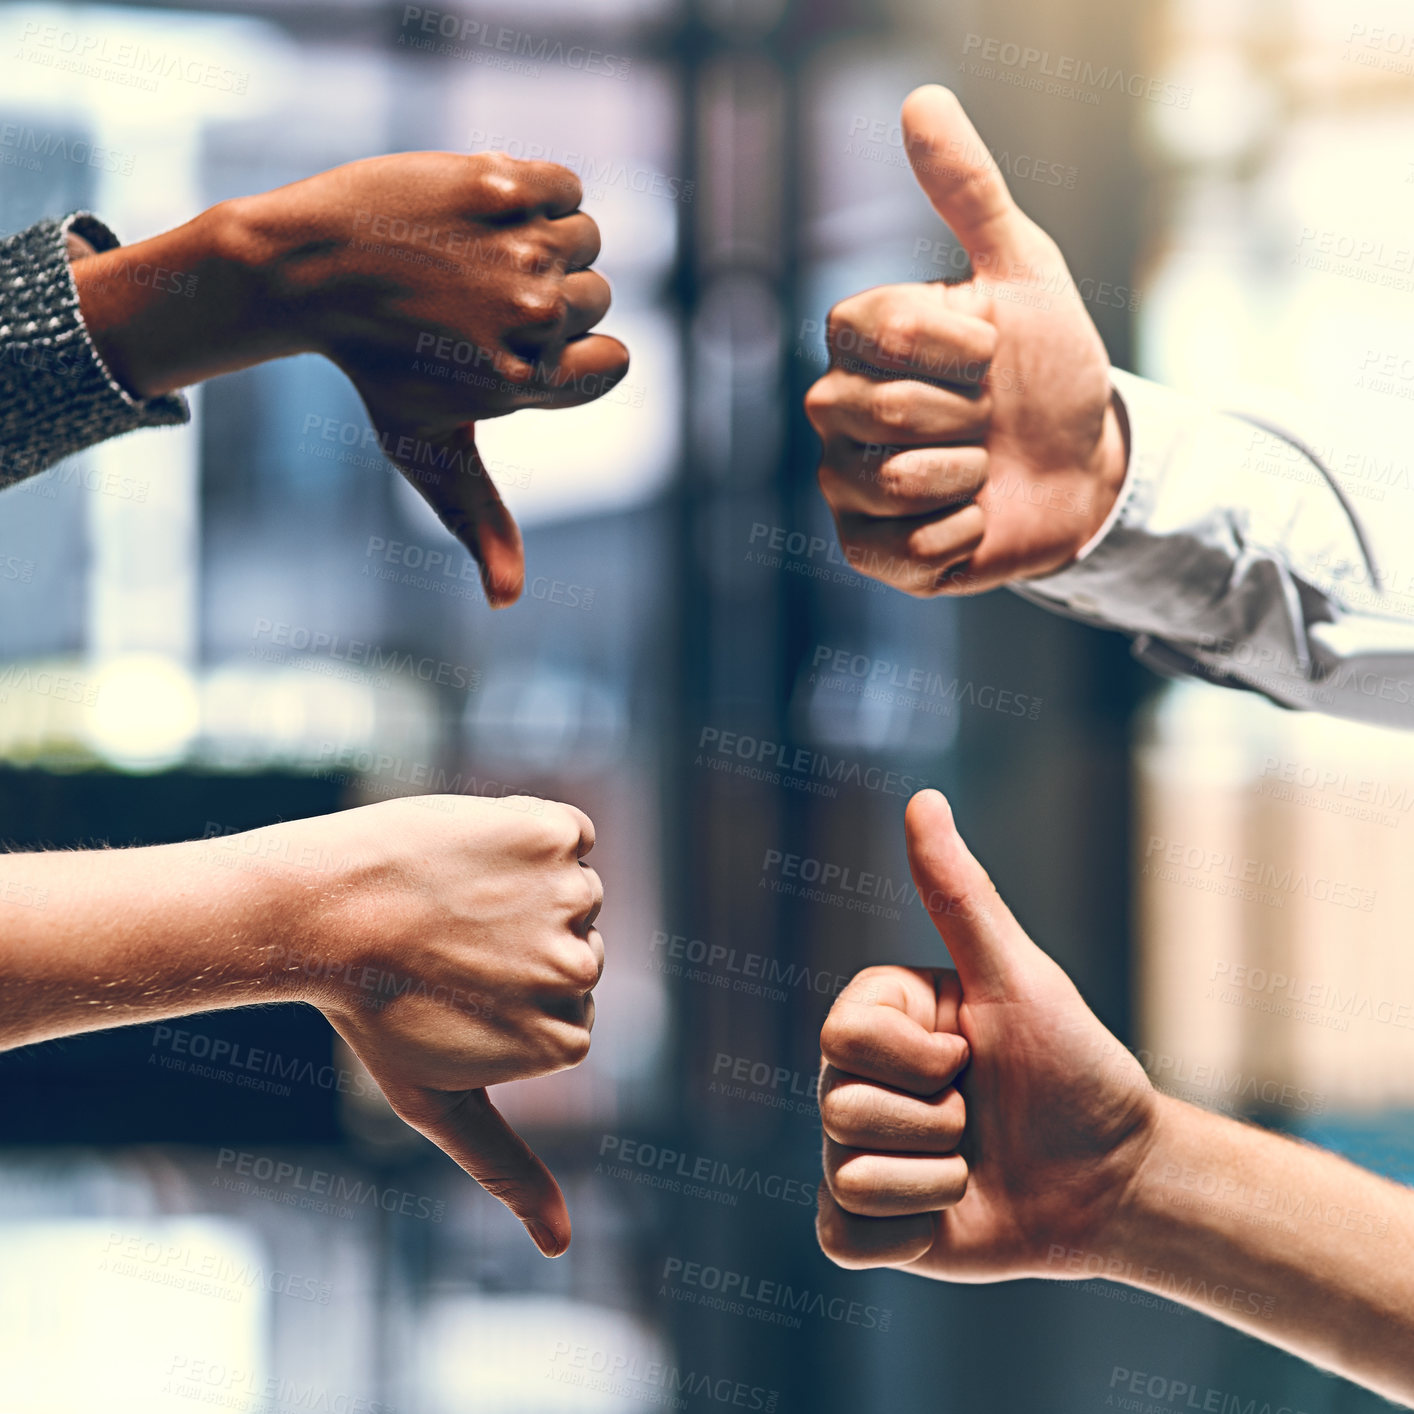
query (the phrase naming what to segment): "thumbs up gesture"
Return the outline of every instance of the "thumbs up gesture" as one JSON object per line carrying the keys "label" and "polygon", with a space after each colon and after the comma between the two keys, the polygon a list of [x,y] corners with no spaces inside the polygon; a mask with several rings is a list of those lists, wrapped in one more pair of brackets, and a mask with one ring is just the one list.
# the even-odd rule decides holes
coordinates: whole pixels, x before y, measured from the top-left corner
{"label": "thumbs up gesture", "polygon": [[1047,1267],[1053,1249],[1105,1251],[1110,1229],[1121,1220],[1124,1196],[1154,1138],[1157,1096],[1139,1064],[1094,1016],[1064,972],[1025,934],[956,830],[950,808],[938,791],[915,795],[905,818],[914,881],[957,969],[866,968],[841,994],[823,1026],[820,1106],[825,1136],[825,1181],[820,1188],[817,1227],[821,1248],[838,1265],[855,1268],[890,1266],[941,1279],[973,1282],[1065,1273]]}
{"label": "thumbs up gesture", "polygon": [[963,284],[901,284],[872,289],[837,304],[828,321],[831,368],[807,393],[806,412],[824,444],[819,479],[847,557],[858,571],[916,596],[976,592],[1055,571],[1068,563],[1102,525],[1124,481],[1127,453],[1110,386],[1108,357],[1058,247],[1015,203],[995,162],[951,91],[928,85],[911,94],[902,108],[902,131],[915,175],[932,205],[969,255],[974,275]]}

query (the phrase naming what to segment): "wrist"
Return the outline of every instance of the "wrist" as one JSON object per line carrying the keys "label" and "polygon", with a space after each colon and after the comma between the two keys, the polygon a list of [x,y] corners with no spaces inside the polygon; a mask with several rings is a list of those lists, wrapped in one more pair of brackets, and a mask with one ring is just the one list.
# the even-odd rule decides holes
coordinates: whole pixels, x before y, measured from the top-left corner
{"label": "wrist", "polygon": [[1141,1147],[1137,1148],[1103,1240],[1106,1256],[1138,1268],[1157,1262],[1165,1246],[1165,1233],[1174,1220],[1175,1175],[1183,1173],[1195,1121],[1201,1123],[1203,1112],[1180,1100],[1154,1090],[1150,1117]]}
{"label": "wrist", "polygon": [[280,222],[278,207],[267,193],[226,200],[202,213],[195,221],[203,226],[203,242],[210,251],[222,285],[222,305],[234,316],[227,330],[241,367],[315,350],[281,274],[290,252],[290,238]]}
{"label": "wrist", "polygon": [[1098,535],[1113,512],[1126,483],[1129,463],[1129,432],[1122,404],[1112,390],[1103,415],[1100,435],[1090,468],[1091,492],[1087,499],[1088,511],[1075,542],[1072,560]]}
{"label": "wrist", "polygon": [[223,954],[219,962],[232,991],[241,993],[244,1001],[324,1003],[336,985],[331,979],[344,970],[345,960],[339,953],[340,929],[331,925],[330,899],[341,895],[339,872],[343,864],[322,851],[303,849],[277,826],[197,841],[172,848],[190,851],[191,891],[207,892],[224,927]]}

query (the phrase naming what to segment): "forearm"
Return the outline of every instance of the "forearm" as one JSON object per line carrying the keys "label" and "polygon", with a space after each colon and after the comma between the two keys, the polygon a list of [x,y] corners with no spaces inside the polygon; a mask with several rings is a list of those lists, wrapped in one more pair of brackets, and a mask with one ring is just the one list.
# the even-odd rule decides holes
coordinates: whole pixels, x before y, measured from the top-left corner
{"label": "forearm", "polygon": [[0,855],[0,1049],[91,1030],[252,1003],[306,999],[303,978],[296,961],[317,949],[311,901],[319,895],[319,871],[303,871],[260,847],[264,831],[228,839],[140,849]]}
{"label": "forearm", "polygon": [[1156,1138],[1114,1225],[1105,1275],[1182,1302],[1397,1400],[1414,1401],[1414,1193],[1325,1152],[1165,1097],[1161,1101]]}
{"label": "forearm", "polygon": [[260,242],[247,218],[248,201],[220,203],[182,226],[145,241],[83,258],[73,266],[81,313],[95,346],[118,381],[137,397],[151,397],[301,350],[282,311],[272,305],[268,290],[259,281]]}

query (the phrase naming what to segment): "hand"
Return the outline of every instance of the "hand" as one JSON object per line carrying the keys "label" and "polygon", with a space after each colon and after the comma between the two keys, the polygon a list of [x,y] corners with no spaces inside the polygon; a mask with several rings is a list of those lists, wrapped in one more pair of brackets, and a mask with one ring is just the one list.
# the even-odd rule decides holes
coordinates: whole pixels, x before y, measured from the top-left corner
{"label": "hand", "polygon": [[518,161],[496,152],[471,156],[425,152],[358,161],[246,202],[245,220],[261,237],[263,282],[275,307],[288,310],[307,348],[326,354],[351,377],[378,429],[383,449],[479,562],[492,606],[513,603],[523,588],[524,560],[520,536],[475,450],[474,422],[526,407],[565,408],[593,401],[614,387],[628,371],[628,352],[616,339],[589,334],[610,308],[609,285],[591,266],[601,250],[598,226],[579,209],[583,186],[571,171],[552,163]]}
{"label": "hand", "polygon": [[485,1093],[488,1085],[547,1074],[579,1064],[588,1053],[594,1014],[592,993],[604,966],[604,947],[594,923],[604,897],[599,877],[583,860],[595,842],[592,821],[575,807],[523,798],[432,796],[387,802],[261,831],[221,845],[263,860],[316,861],[286,936],[307,939],[294,949],[273,948],[276,971],[298,977],[299,993],[319,1007],[368,1068],[397,1114],[433,1141],[518,1216],[545,1255],[558,1255],[570,1242],[570,1223],[562,1194],[546,1167],[501,1117]]}
{"label": "hand", "polygon": [[383,450],[476,558],[492,606],[511,604],[521,593],[525,565],[520,535],[476,452],[474,422],[526,407],[563,408],[593,401],[616,385],[627,371],[628,353],[616,339],[589,333],[610,308],[609,286],[590,266],[600,253],[598,226],[578,208],[583,190],[577,176],[560,166],[493,155],[423,152],[360,160],[271,192],[222,203],[176,230],[138,244],[81,258],[73,265],[82,314],[99,351],[120,382],[137,395],[150,396],[270,359],[306,352],[324,353],[349,375],[367,406]]}
{"label": "hand", "polygon": [[860,572],[918,596],[980,592],[1019,578],[1042,576],[1066,565],[1101,526],[1124,481],[1127,453],[1110,386],[1108,357],[1057,245],[1013,202],[1001,173],[953,93],[930,85],[908,96],[901,123],[915,177],[970,258],[974,275],[963,284],[898,284],[868,291],[837,304],[829,319],[830,370],[809,390],[805,408],[824,445],[819,477],[847,557]]}
{"label": "hand", "polygon": [[923,791],[910,802],[905,820],[913,877],[958,971],[880,967],[866,969],[841,993],[822,1029],[821,1115],[825,1134],[825,1180],[819,1195],[818,1234],[825,1253],[845,1267],[893,1266],[934,1278],[973,1282],[1062,1273],[1046,1266],[1053,1246],[1103,1252],[1107,1231],[1154,1137],[1158,1098],[1139,1064],[1098,1021],[1062,970],[1027,937],[957,833],[947,801],[936,791]]}

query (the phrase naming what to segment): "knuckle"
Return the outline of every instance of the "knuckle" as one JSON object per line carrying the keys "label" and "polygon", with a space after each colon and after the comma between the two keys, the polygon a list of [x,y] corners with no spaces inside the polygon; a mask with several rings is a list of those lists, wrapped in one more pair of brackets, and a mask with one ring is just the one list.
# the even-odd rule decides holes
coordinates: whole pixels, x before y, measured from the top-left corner
{"label": "knuckle", "polygon": [[930,600],[944,596],[945,587],[940,581],[938,576],[930,567],[915,564],[910,566],[908,572],[900,575],[895,582],[896,587],[902,592],[911,597],[922,600]]}
{"label": "knuckle", "polygon": [[905,383],[895,380],[890,380],[877,385],[870,396],[871,412],[875,422],[891,430],[902,430],[909,427],[913,414],[913,400],[911,392]]}
{"label": "knuckle", "polygon": [[921,460],[916,454],[905,452],[889,457],[880,464],[873,478],[877,489],[881,496],[888,500],[902,500],[908,498],[914,490],[922,468]]}
{"label": "knuckle", "polygon": [[966,453],[953,456],[944,465],[942,473],[944,484],[948,489],[966,490],[974,493],[981,490],[988,482],[990,470],[988,457],[985,449],[969,449]]}
{"label": "knuckle", "polygon": [[546,171],[548,183],[552,186],[556,196],[572,206],[578,206],[583,198],[583,183],[579,176],[572,170],[560,164],[552,163],[547,165]]}
{"label": "knuckle", "polygon": [[946,1136],[955,1139],[961,1136],[966,1126],[966,1108],[965,1101],[960,1091],[951,1087],[937,1106],[937,1116],[939,1125]]}
{"label": "knuckle", "polygon": [[560,1044],[561,1057],[565,1068],[573,1068],[579,1066],[589,1055],[591,1048],[591,1035],[586,1028],[576,1028],[567,1034]]}
{"label": "knuckle", "polygon": [[484,153],[478,180],[482,200],[495,209],[509,208],[518,203],[524,192],[524,180],[521,165],[517,160],[502,152]]}
{"label": "knuckle", "polygon": [[880,354],[887,358],[903,362],[911,361],[915,355],[923,333],[922,322],[916,311],[906,305],[894,305],[880,318],[875,341]]}
{"label": "knuckle", "polygon": [[560,857],[577,849],[580,837],[580,824],[568,806],[554,802],[547,802],[539,823],[538,837],[542,849],[549,856]]}
{"label": "knuckle", "polygon": [[845,1236],[842,1226],[834,1212],[828,1206],[826,1200],[822,1197],[817,1215],[816,1230],[818,1244],[823,1254],[837,1266],[848,1269],[855,1265],[853,1251]]}
{"label": "knuckle", "polygon": [[828,503],[833,501],[833,497],[837,492],[838,471],[830,464],[829,459],[822,459],[818,465],[816,475],[818,487]]}
{"label": "knuckle", "polygon": [[852,309],[857,307],[856,302],[857,296],[834,304],[828,313],[826,323],[826,334],[827,344],[833,348],[845,330],[852,329]]}
{"label": "knuckle", "polygon": [[836,1007],[827,1017],[822,1027],[820,1041],[822,1052],[827,1059],[838,1064],[848,1063],[857,1049],[860,1033],[859,1024],[851,1007]]}
{"label": "knuckle", "polygon": [[585,944],[575,949],[573,958],[568,961],[565,971],[570,982],[577,994],[583,994],[593,990],[600,980],[599,962]]}
{"label": "knuckle", "polygon": [[860,1137],[867,1135],[876,1129],[880,1112],[877,1094],[869,1087],[856,1084],[845,1084],[834,1087],[822,1097],[820,1108],[823,1126],[837,1142],[852,1144]]}
{"label": "knuckle", "polygon": [[845,1160],[835,1171],[831,1189],[837,1201],[846,1210],[866,1215],[880,1194],[880,1175],[877,1162],[871,1155],[855,1155]]}
{"label": "knuckle", "polygon": [[904,557],[910,565],[917,567],[931,564],[936,557],[935,552],[929,547],[929,539],[937,533],[931,523],[912,528],[903,539],[902,552]]}
{"label": "knuckle", "polygon": [[836,399],[832,377],[827,374],[816,381],[807,391],[804,398],[804,407],[807,417],[818,429],[820,422],[827,418],[835,406]]}
{"label": "knuckle", "polygon": [[952,1204],[960,1203],[967,1193],[971,1178],[970,1168],[963,1160],[959,1159],[958,1164],[958,1173],[953,1191],[950,1196]]}
{"label": "knuckle", "polygon": [[522,287],[514,296],[512,302],[513,312],[518,321],[524,324],[552,326],[563,322],[567,311],[567,301],[562,293],[548,291],[532,287]]}

